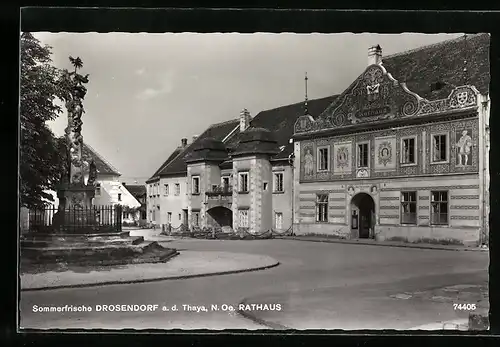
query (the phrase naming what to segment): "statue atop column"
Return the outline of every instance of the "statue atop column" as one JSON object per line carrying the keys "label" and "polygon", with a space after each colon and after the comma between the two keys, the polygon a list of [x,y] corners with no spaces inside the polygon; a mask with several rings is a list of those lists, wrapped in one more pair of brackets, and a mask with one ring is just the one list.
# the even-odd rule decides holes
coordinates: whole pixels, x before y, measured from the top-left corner
{"label": "statue atop column", "polygon": [[[65,107],[67,111],[68,122],[65,130],[68,164],[67,166],[68,170],[67,181],[62,183],[58,191],[58,196],[60,199],[60,209],[79,209],[90,208],[92,204],[92,199],[95,193],[95,188],[93,184],[85,184],[84,177],[85,166],[82,156],[83,137],[81,133],[82,131],[82,116],[85,111],[83,105],[83,101],[86,95],[87,91],[85,84],[89,82],[89,74],[83,76],[77,72],[83,67],[83,61],[79,58],[68,57],[74,67],[73,71],[64,70],[61,80],[61,88],[64,92],[63,98],[65,102]],[[91,181],[96,179],[94,176]]]}

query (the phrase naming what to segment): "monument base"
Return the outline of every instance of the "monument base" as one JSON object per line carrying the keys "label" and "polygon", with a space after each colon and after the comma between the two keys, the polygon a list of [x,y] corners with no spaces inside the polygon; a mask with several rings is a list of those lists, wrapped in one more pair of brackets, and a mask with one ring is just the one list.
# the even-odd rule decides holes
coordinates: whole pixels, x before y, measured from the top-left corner
{"label": "monument base", "polygon": [[95,194],[95,186],[75,183],[74,184],[61,184],[58,188],[57,194],[59,199],[59,209],[55,214],[53,220],[53,225],[56,231],[83,234],[95,233],[99,225],[99,220],[95,210],[92,207],[92,200]]}

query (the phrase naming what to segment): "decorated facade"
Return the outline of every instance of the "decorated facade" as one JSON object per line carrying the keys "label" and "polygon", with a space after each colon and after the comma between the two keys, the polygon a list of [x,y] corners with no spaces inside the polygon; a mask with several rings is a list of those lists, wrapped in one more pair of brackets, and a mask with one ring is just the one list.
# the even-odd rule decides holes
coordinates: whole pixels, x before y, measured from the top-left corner
{"label": "decorated facade", "polygon": [[[252,119],[245,110],[238,119],[213,125],[189,144],[185,140],[148,181],[148,220],[153,215],[157,224],[188,228],[225,227],[257,234],[269,230],[292,230],[296,234],[329,234],[344,238],[374,238],[378,240],[435,241],[476,245],[487,242],[489,203],[488,199],[489,97],[489,34],[478,34],[447,41],[383,58],[381,46],[371,47],[368,51],[368,65],[355,81],[339,95],[313,100],[304,102],[260,112]],[[180,186],[176,195],[183,203],[173,203],[173,184]]]}
{"label": "decorated facade", "polygon": [[485,198],[488,188],[485,183],[487,125],[489,117],[489,97],[470,84],[453,86],[447,97],[432,100],[422,97],[392,75],[384,66],[380,47],[372,47],[369,52],[369,66],[337,99],[315,118],[306,113],[296,120],[294,131],[296,164],[295,196],[297,208],[294,212],[294,223],[297,234],[319,232],[333,234],[347,238],[373,238],[381,240],[389,239],[409,241],[441,240],[453,243],[477,244],[485,241],[487,232],[485,223],[488,202]]}

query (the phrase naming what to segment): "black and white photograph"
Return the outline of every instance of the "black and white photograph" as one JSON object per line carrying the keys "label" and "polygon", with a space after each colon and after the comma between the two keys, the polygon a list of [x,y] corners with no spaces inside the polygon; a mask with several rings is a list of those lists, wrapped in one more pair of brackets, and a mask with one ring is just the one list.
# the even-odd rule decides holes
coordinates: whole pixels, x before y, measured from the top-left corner
{"label": "black and white photograph", "polygon": [[490,34],[485,32],[320,33],[72,32],[20,31],[19,142],[19,329],[77,329],[246,330],[345,330],[476,331],[489,329],[489,267]]}

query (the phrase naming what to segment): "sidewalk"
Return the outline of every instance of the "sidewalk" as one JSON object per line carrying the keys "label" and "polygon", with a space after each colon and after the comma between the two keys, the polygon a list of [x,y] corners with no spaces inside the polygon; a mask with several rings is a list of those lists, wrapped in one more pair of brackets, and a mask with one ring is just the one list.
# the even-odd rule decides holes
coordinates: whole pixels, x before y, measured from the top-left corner
{"label": "sidewalk", "polygon": [[278,239],[313,242],[336,243],[381,246],[396,247],[408,248],[429,249],[455,251],[465,251],[488,252],[489,248],[470,247],[455,245],[442,245],[434,244],[414,243],[410,243],[395,241],[378,241],[371,239],[354,239],[350,240],[311,236],[287,236],[283,237],[275,237]]}
{"label": "sidewalk", "polygon": [[252,271],[266,269],[279,265],[278,261],[268,256],[223,252],[216,252],[182,251],[178,256],[165,263],[152,263],[104,267],[98,271],[80,272],[67,271],[61,272],[48,272],[36,274],[27,274],[21,275],[21,287],[22,291],[92,286],[110,284],[147,282],[152,281],[179,279]]}

